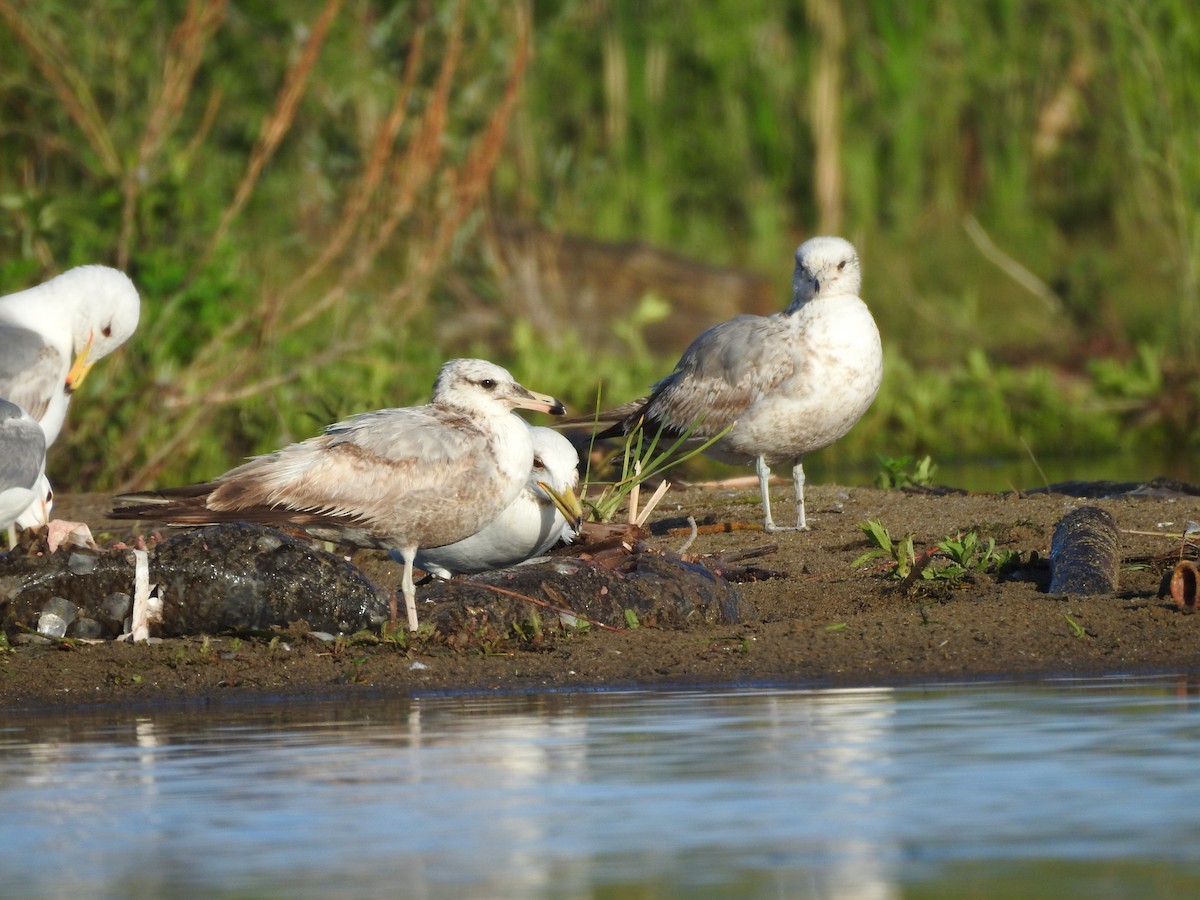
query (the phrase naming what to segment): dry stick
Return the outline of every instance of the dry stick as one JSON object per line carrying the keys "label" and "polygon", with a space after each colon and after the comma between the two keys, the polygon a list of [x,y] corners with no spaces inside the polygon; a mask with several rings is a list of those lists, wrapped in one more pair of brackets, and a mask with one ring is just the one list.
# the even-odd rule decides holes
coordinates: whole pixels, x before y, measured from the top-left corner
{"label": "dry stick", "polygon": [[[374,234],[358,243],[356,255],[345,268],[345,273],[337,285],[293,319],[292,330],[304,327],[334,305],[347,293],[349,285],[363,278],[400,224],[412,211],[419,188],[435,172],[441,157],[448,95],[461,50],[461,6],[458,11],[434,90],[415,137],[409,143],[403,157],[397,159],[390,168],[389,212]],[[415,78],[417,59],[413,56],[411,73]],[[406,82],[406,94],[412,83]]]}
{"label": "dry stick", "polygon": [[[523,5],[516,8],[518,36],[517,51],[504,94],[489,119],[488,126],[475,143],[461,171],[462,178],[456,182],[457,204],[451,213],[443,218],[435,240],[432,253],[427,253],[417,271],[415,280],[418,285],[424,285],[432,276],[434,266],[443,256],[466,216],[476,207],[486,188],[497,163],[509,122],[517,100],[530,53],[530,27],[528,13]],[[388,299],[397,299],[404,293],[406,286],[399,286]]]}
{"label": "dry stick", "polygon": [[492,585],[482,584],[480,586],[498,593],[516,598],[541,606],[561,615],[567,615],[603,629],[618,632],[627,630],[597,621],[578,614],[568,609],[558,607],[545,601],[539,600],[520,593]]}
{"label": "dry stick", "polygon": [[974,215],[967,215],[963,220],[964,229],[982,255],[1032,294],[1042,300],[1050,312],[1061,315],[1063,309],[1062,301],[1047,284],[1019,262],[996,246]]}
{"label": "dry stick", "polygon": [[[233,220],[245,205],[257,184],[262,171],[293,123],[296,109],[333,19],[339,10],[343,0],[329,0],[313,27],[299,57],[286,74],[274,108],[263,122],[259,139],[253,150],[242,179],[206,249],[192,269],[192,278],[205,266],[224,238]],[[191,368],[194,377],[203,377],[208,374],[204,367],[216,351],[222,350],[228,341],[250,323],[256,323],[259,335],[265,332],[273,315],[272,301],[263,304],[238,316],[209,341],[193,360]],[[225,360],[219,357],[211,362],[212,368],[225,368]]]}
{"label": "dry stick", "polygon": [[403,78],[392,108],[376,131],[362,175],[355,184],[346,202],[334,231],[315,260],[280,293],[284,302],[289,299],[331,265],[344,250],[353,234],[362,226],[363,218],[387,168],[387,162],[399,133],[407,117],[407,112],[423,52],[425,33],[424,26],[420,26],[411,43]]}
{"label": "dry stick", "polygon": [[633,524],[639,527],[643,527],[651,514],[663,497],[670,486],[670,481],[663,480],[659,485],[644,508],[638,516]]}
{"label": "dry stick", "polygon": [[328,0],[312,29],[296,62],[287,72],[274,109],[264,122],[260,138],[253,150],[246,172],[210,241],[209,245],[196,268],[201,268],[224,238],[229,227],[251,196],[265,166],[272,157],[293,123],[297,106],[306,89],[307,82],[332,23],[342,4],[342,0]]}
{"label": "dry stick", "polygon": [[113,178],[119,177],[122,170],[121,160],[85,78],[72,63],[72,57],[54,32],[34,26],[34,18],[26,8],[19,9],[7,0],[0,0],[0,15],[28,51],[34,64],[49,83],[68,114],[82,131],[93,151],[99,158],[106,173]]}
{"label": "dry stick", "polygon": [[150,180],[149,170],[153,159],[159,152],[166,138],[176,126],[191,89],[204,52],[224,18],[227,0],[189,0],[186,15],[171,35],[160,81],[161,90],[149,115],[138,147],[136,164],[125,170],[122,182],[123,207],[117,249],[117,266],[127,268],[133,234],[137,200],[141,186]]}

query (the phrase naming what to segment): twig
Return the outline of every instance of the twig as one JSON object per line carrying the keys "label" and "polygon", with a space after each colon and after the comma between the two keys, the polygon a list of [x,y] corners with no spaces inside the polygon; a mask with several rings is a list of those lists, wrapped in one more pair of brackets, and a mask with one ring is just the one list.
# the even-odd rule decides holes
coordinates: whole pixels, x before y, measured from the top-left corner
{"label": "twig", "polygon": [[1060,298],[1049,286],[1032,272],[996,246],[973,215],[967,215],[964,219],[964,229],[982,255],[1029,292],[1043,301],[1052,313],[1061,314],[1063,310]]}
{"label": "twig", "polygon": [[639,527],[643,527],[651,514],[662,498],[670,487],[670,482],[664,480],[660,484],[634,523]]}
{"label": "twig", "polygon": [[568,615],[602,629],[617,632],[621,632],[627,629],[615,627],[586,617],[572,611],[526,595],[492,585],[482,584],[480,586],[498,593],[520,599],[548,609],[561,615]]}
{"label": "twig", "polygon": [[698,529],[696,521],[694,517],[689,514],[687,521],[690,528],[690,534],[676,552],[681,556],[687,551],[694,542],[698,534]]}

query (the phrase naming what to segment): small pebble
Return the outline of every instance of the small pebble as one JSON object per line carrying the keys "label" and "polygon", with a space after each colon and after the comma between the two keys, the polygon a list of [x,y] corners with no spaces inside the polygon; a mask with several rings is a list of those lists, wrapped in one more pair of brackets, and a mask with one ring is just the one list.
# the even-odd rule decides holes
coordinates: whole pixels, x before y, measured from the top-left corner
{"label": "small pebble", "polygon": [[86,575],[91,574],[95,571],[97,563],[97,557],[92,554],[82,553],[77,552],[71,554],[68,560],[67,567],[72,574],[79,575]]}
{"label": "small pebble", "polygon": [[327,632],[319,631],[312,631],[305,634],[309,638],[323,642],[331,642],[335,640],[335,636]]}
{"label": "small pebble", "polygon": [[429,666],[418,661],[414,661],[410,664],[409,669],[414,671],[425,670],[429,669]]}

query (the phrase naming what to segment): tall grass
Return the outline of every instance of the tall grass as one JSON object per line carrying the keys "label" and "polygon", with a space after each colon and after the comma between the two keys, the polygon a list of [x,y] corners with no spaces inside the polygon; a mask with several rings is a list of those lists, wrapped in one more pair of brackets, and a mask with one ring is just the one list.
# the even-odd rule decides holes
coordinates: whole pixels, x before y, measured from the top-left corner
{"label": "tall grass", "polygon": [[[20,288],[78,262],[107,262],[128,268],[145,295],[144,325],[124,352],[94,369],[50,461],[56,484],[77,489],[201,478],[355,410],[420,400],[442,358],[471,351],[510,364],[521,379],[588,409],[599,379],[614,402],[638,393],[667,371],[678,349],[640,344],[643,323],[632,312],[601,342],[572,316],[572,259],[557,265],[555,291],[538,292],[537,253],[496,255],[482,236],[491,212],[561,234],[653,244],[708,264],[750,269],[772,280],[784,306],[794,245],[817,230],[840,230],[861,247],[869,301],[891,356],[878,406],[844,441],[848,453],[949,453],[1050,442],[1108,446],[1130,435],[1197,444],[1195,358],[1200,346],[1200,118],[1200,30],[1187,3],[916,0],[717,0],[691,5],[554,0],[532,4],[392,4],[369,0],[305,0],[287,5],[195,0],[174,4],[0,1],[0,291]],[[602,308],[610,272],[590,273],[588,289]]]}
{"label": "tall grass", "polygon": [[[221,0],[190,0],[175,22],[154,5],[115,3],[76,18],[74,6],[0,0],[4,49],[17,64],[0,99],[5,110],[23,112],[27,130],[15,130],[0,152],[9,207],[42,212],[15,218],[2,275],[10,284],[81,261],[105,261],[128,269],[144,293],[143,327],[122,356],[98,368],[75,409],[66,446],[55,448],[52,469],[59,484],[140,484],[181,477],[314,429],[314,419],[350,412],[366,401],[411,402],[429,392],[431,350],[405,331],[422,316],[439,272],[458,251],[454,240],[483,201],[530,56],[529,17],[520,5],[493,16],[466,15],[467,4],[386,10],[334,0],[291,6],[288,19],[251,7],[232,10]],[[247,93],[247,83],[258,83],[266,93]],[[119,452],[88,452],[94,446],[117,447]],[[412,365],[396,359],[412,350]]]}

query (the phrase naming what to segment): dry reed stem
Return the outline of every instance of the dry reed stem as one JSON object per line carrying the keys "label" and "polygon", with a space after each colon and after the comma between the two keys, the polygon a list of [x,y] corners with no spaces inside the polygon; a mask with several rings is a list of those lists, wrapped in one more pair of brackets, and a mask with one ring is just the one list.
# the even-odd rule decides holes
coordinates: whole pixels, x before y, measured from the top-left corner
{"label": "dry reed stem", "polygon": [[[419,69],[425,43],[425,27],[421,25],[411,41],[402,81],[391,109],[376,131],[361,178],[354,185],[331,237],[326,242],[321,252],[305,271],[283,290],[282,297],[289,299],[331,265],[334,260],[342,254],[351,238],[363,225],[364,217],[383,177],[397,137],[407,117],[407,112]],[[338,286],[343,287],[351,276],[348,269],[342,276]]]}
{"label": "dry reed stem", "polygon": [[57,34],[48,26],[38,25],[26,4],[14,4],[8,0],[0,0],[0,14],[20,42],[29,51],[32,61],[50,85],[70,117],[81,130],[109,176],[119,178],[122,170],[121,160],[86,80],[71,62],[71,55],[62,44]]}
{"label": "dry reed stem", "polygon": [[172,33],[163,66],[160,91],[147,119],[138,147],[136,164],[126,171],[122,180],[123,207],[117,249],[117,266],[127,268],[136,215],[136,204],[141,185],[147,183],[152,176],[149,171],[165,140],[177,125],[188,97],[205,50],[224,18],[228,0],[189,0],[185,16]]}
{"label": "dry reed stem", "polygon": [[[399,153],[394,144],[404,124],[426,45],[424,28],[415,33],[395,103],[373,136],[363,173],[347,199],[326,249],[299,277],[252,309],[237,316],[198,352],[187,372],[188,383],[206,387],[188,396],[177,395],[162,404],[164,410],[187,410],[173,432],[129,479],[134,485],[153,480],[180,447],[187,446],[223,405],[265,392],[360,348],[377,336],[379,316],[388,317],[389,328],[397,327],[397,315],[384,303],[372,304],[369,315],[357,316],[341,342],[284,375],[254,377],[262,363],[257,350],[275,338],[302,329],[342,302],[370,271],[441,167],[451,94],[463,47],[463,4],[458,4],[433,90],[410,140]],[[459,225],[481,200],[495,166],[529,56],[528,15],[519,20],[519,45],[506,89],[461,169],[446,176],[453,188],[447,217],[452,220],[423,241],[415,234],[407,242],[408,270],[434,273]],[[339,270],[337,281],[316,300],[296,309],[302,290],[349,250],[350,258]],[[255,149],[242,184],[252,191],[265,160],[275,148],[264,139]],[[281,111],[286,105],[282,96],[263,130],[281,136],[291,122]],[[256,322],[252,343],[230,353],[227,342]],[[235,197],[220,226],[226,230],[243,201]],[[300,77],[290,75],[280,93],[295,94]],[[378,220],[368,215],[372,205],[382,213]],[[209,254],[219,244],[219,234],[210,243]],[[298,60],[292,73],[304,67]]]}
{"label": "dry reed stem", "polygon": [[432,248],[421,257],[415,273],[386,297],[388,307],[397,306],[406,295],[411,299],[426,292],[436,270],[466,217],[477,208],[490,181],[503,146],[507,128],[517,101],[530,54],[530,17],[526,6],[520,5],[516,7],[517,29],[517,49],[504,93],[489,118],[487,126],[474,143],[462,168],[447,175],[454,179],[455,201],[450,211],[442,215]]}
{"label": "dry reed stem", "polygon": [[[435,174],[442,155],[443,138],[453,77],[461,54],[463,20],[461,3],[456,5],[454,20],[433,92],[416,133],[403,156],[397,158],[389,174],[390,193],[387,214],[370,238],[358,242],[357,253],[347,266],[342,281],[298,316],[292,323],[294,328],[302,328],[334,305],[348,291],[348,286],[362,279],[391,239],[399,225],[411,214],[420,189]],[[384,309],[394,305],[385,303]]]}
{"label": "dry reed stem", "polygon": [[841,145],[841,130],[840,126],[843,58],[846,44],[846,28],[840,0],[808,0],[806,7],[807,18],[815,28],[819,42],[814,61],[809,96],[815,155],[813,166],[814,185],[821,233],[840,234],[844,210],[843,176],[840,157]]}
{"label": "dry reed stem", "polygon": [[[223,214],[219,224],[193,271],[198,272],[205,266],[226,235],[230,226],[252,194],[265,167],[293,123],[296,109],[332,22],[341,7],[342,0],[329,0],[312,29],[299,57],[286,74],[273,110],[264,120],[258,141],[253,149],[245,172],[232,201]],[[278,302],[268,295],[260,305],[237,316],[216,335],[194,357],[192,369],[197,376],[203,378],[210,373],[205,367],[210,362],[212,369],[223,368],[225,364],[218,351],[223,350],[226,342],[252,322],[257,322],[260,336],[266,331],[266,324],[274,321],[277,315]]]}
{"label": "dry reed stem", "polygon": [[231,204],[227,207],[203,257],[205,262],[224,238],[230,226],[251,196],[265,167],[292,126],[297,106],[307,87],[307,82],[334,19],[340,10],[343,0],[328,0],[313,26],[299,57],[286,74],[283,85],[277,97],[276,106],[264,121],[259,140],[252,151],[248,165]]}

